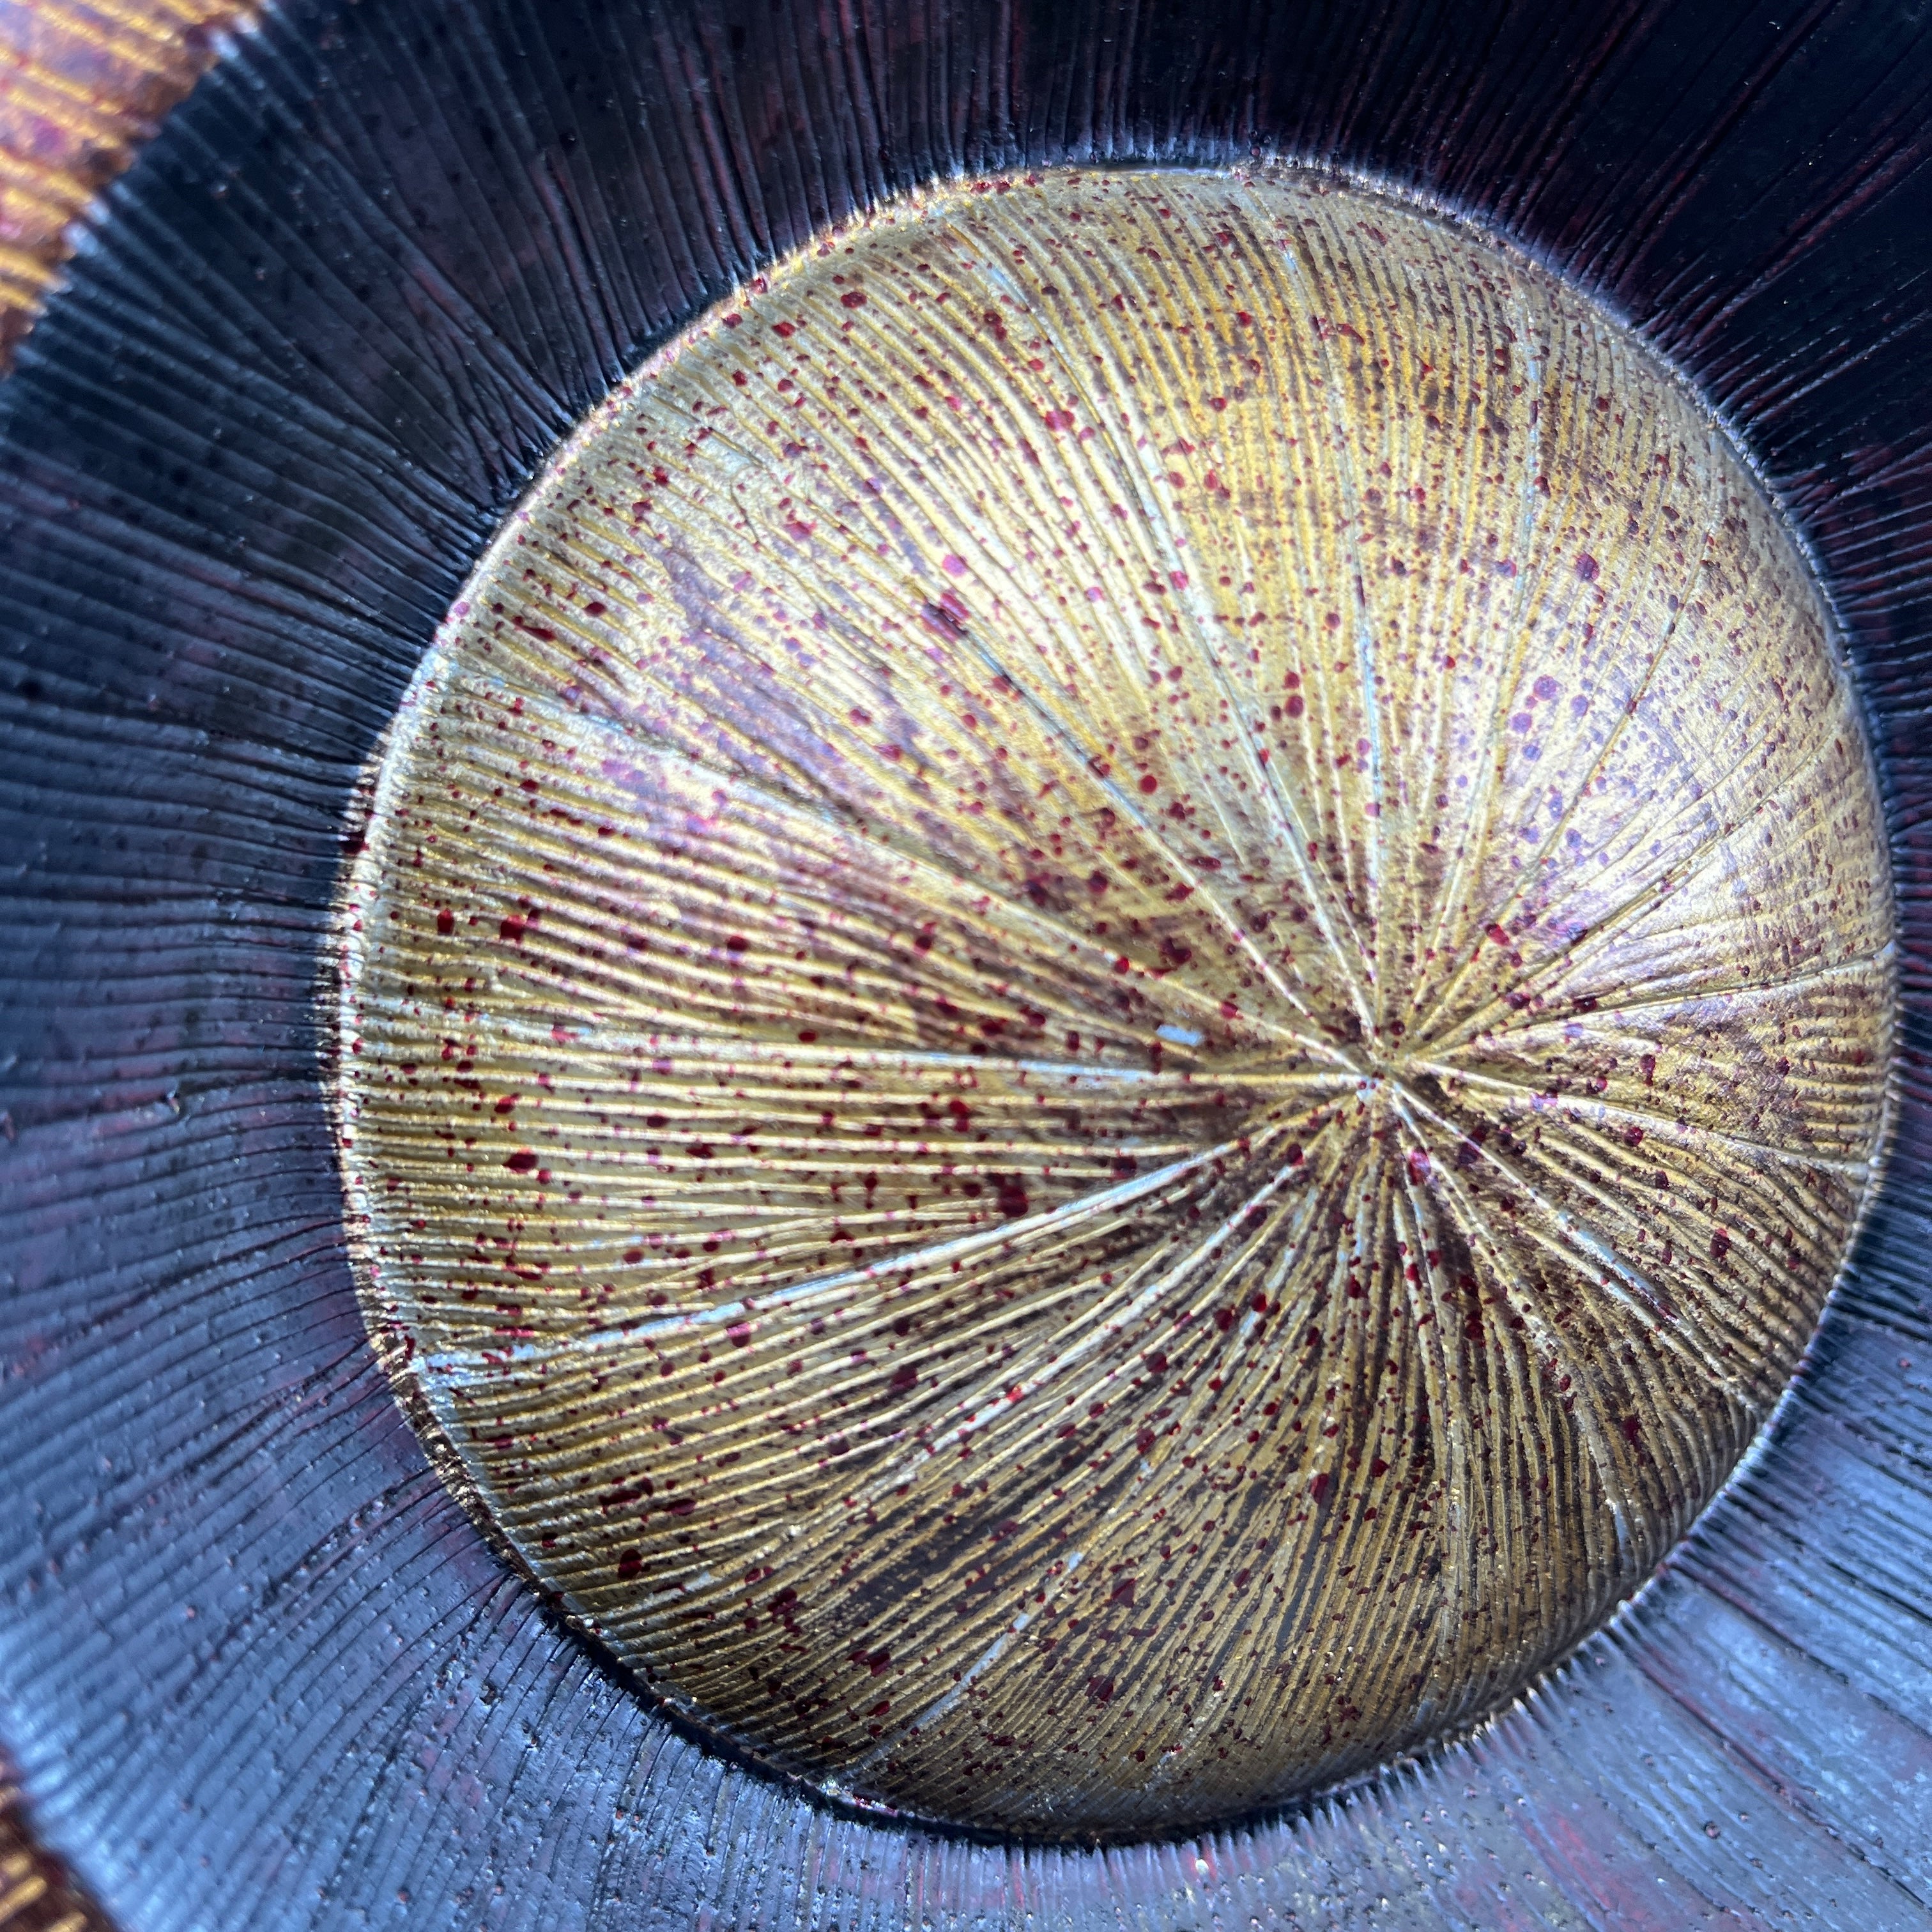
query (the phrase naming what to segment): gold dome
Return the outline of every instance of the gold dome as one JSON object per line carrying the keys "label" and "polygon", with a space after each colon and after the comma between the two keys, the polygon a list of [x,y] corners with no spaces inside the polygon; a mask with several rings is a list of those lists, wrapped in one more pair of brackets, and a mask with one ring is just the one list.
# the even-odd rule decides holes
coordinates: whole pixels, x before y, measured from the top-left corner
{"label": "gold dome", "polygon": [[822,237],[705,318],[595,412],[508,524],[448,619],[379,758],[366,836],[343,884],[342,1139],[368,1320],[393,1378],[457,1487],[530,1574],[671,1705],[820,1786],[933,1817],[1047,1834],[1176,1827],[1318,1788],[1498,1708],[1634,1591],[1724,1481],[1796,1366],[1841,1261],[1876,1157],[1892,1009],[1891,887],[1871,768],[1822,604],[1793,542],[1712,420],[1627,332],[1529,263],[1414,208],[1306,175],[1140,170],[960,183]]}

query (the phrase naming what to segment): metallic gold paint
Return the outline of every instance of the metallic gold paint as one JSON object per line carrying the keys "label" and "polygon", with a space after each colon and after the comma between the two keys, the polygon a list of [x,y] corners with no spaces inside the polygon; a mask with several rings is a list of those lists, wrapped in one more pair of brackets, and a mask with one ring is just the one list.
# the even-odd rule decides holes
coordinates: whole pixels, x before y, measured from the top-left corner
{"label": "metallic gold paint", "polygon": [[252,22],[255,9],[213,0],[30,0],[0,11],[0,374],[3,374],[56,283],[71,250],[73,231],[102,190],[119,173],[214,59],[219,34]]}
{"label": "metallic gold paint", "polygon": [[1048,1834],[1178,1827],[1316,1788],[1496,1710],[1634,1590],[1725,1480],[1796,1365],[1843,1256],[1878,1149],[1892,999],[1891,890],[1870,768],[1820,601],[1793,544],[1716,426],[1626,332],[1529,264],[1409,208],[1311,176],[1149,172],[1050,174],[946,188],[821,238],[681,338],[591,417],[514,516],[454,610],[391,735],[343,899],[342,1144],[371,1333],[455,1484],[526,1568],[668,1701],[788,1771],[926,1816]]}
{"label": "metallic gold paint", "polygon": [[0,1932],[108,1932],[108,1922],[75,1887],[64,1866],[40,1847],[26,1816],[20,1790],[11,1765],[0,1758]]}

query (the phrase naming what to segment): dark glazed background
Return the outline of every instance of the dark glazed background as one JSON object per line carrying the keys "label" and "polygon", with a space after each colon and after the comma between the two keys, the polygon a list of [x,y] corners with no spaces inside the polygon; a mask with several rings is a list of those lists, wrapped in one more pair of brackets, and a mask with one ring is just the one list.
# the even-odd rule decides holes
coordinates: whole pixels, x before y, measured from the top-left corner
{"label": "dark glazed background", "polygon": [[[904,1928],[1322,1924],[1641,1927],[1808,1920],[1876,1931],[1932,1918],[1932,1295],[1927,1282],[1928,825],[1932,795],[1932,23],[1924,5],[1646,0],[838,0],[669,4],[296,0],[213,73],[120,187],[0,400],[0,1736],[20,1762],[39,1826],[129,1932],[319,1926]],[[364,1343],[344,1257],[311,1004],[351,782],[474,555],[557,436],[610,382],[692,311],[826,218],[937,173],[1091,158],[1223,160],[1256,145],[1363,170],[1492,221],[1639,322],[1729,413],[1814,542],[1851,633],[1886,770],[1907,942],[1899,1142],[1884,1196],[1776,1438],[1632,1616],[1478,1741],[1306,1814],[1179,1845],[1089,1853],[950,1842],[837,1815],[677,1737],[552,1625],[438,1486]]]}

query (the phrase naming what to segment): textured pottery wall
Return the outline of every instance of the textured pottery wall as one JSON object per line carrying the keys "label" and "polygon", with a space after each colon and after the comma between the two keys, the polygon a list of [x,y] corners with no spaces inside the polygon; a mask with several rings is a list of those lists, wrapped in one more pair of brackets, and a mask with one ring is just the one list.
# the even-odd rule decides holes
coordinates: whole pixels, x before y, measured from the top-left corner
{"label": "textured pottery wall", "polygon": [[[128,1932],[363,1926],[864,1928],[1918,1924],[1932,1900],[1932,1502],[1925,1052],[1932,392],[1926,380],[1932,44],[1908,14],[1822,2],[1787,17],[1738,4],[1336,6],[860,4],[847,8],[295,2],[238,40],[119,182],[0,393],[0,1442],[9,1513],[0,1551],[0,1724],[43,1834]],[[758,1769],[655,1708],[494,1548],[446,1490],[367,1340],[344,1226],[321,992],[358,788],[463,586],[562,440],[645,359],[827,225],[939,178],[1131,160],[1226,167],[1276,152],[1338,164],[1498,229],[1634,328],[1726,416],[1810,544],[1837,611],[1879,763],[1900,928],[1894,1144],[1844,1277],[1769,1438],[1630,1609],[1479,1733],[1324,1800],[1171,1839],[1050,1845],[882,1822]]]}

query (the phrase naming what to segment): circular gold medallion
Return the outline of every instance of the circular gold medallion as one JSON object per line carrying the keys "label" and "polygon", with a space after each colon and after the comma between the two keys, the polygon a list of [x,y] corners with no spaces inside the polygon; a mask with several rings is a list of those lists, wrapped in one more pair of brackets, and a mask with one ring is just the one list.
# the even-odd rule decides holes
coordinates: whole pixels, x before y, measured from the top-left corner
{"label": "circular gold medallion", "polygon": [[1872,770],[1820,596],[1792,540],[1712,419],[1625,331],[1535,268],[1442,221],[1326,178],[1144,170],[962,183],[823,236],[680,338],[592,414],[512,518],[451,614],[388,740],[344,896],[341,1112],[366,1312],[388,1370],[458,1486],[532,1575],[676,1708],[820,1787],[938,1819],[1049,1834],[1175,1828],[1312,1790],[1496,1711],[1635,1589],[1724,1482],[1791,1375],[1840,1265],[1876,1157],[1892,1004],[1890,880]]}

